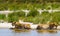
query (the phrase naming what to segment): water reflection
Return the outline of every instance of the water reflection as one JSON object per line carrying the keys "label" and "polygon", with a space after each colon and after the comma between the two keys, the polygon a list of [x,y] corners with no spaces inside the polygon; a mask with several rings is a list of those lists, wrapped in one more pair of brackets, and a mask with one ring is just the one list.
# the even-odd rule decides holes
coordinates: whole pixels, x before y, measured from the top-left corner
{"label": "water reflection", "polygon": [[14,29],[15,30],[9,29],[0,29],[0,36],[60,36],[60,30],[26,30]]}
{"label": "water reflection", "polygon": [[[37,31],[39,33],[57,33],[57,30],[34,30]],[[31,30],[23,29],[13,29],[13,32],[18,32],[16,33],[21,32],[31,32]]]}
{"label": "water reflection", "polygon": [[57,30],[37,30],[38,33],[57,33]]}
{"label": "water reflection", "polygon": [[27,30],[23,29],[25,30],[21,29],[23,30],[19,29],[15,29],[12,31],[17,33],[24,32],[29,32],[31,30]]}

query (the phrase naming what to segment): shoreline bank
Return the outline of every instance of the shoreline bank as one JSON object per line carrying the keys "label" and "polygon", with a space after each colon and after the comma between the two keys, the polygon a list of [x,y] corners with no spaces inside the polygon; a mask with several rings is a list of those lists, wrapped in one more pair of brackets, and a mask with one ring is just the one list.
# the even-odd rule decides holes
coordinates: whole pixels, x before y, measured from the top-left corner
{"label": "shoreline bank", "polygon": [[[12,23],[0,23],[0,28],[14,28],[16,26],[12,26]],[[36,29],[38,25],[39,24],[31,24],[30,27],[31,25],[31,29]],[[59,26],[56,28],[60,30],[60,26]]]}

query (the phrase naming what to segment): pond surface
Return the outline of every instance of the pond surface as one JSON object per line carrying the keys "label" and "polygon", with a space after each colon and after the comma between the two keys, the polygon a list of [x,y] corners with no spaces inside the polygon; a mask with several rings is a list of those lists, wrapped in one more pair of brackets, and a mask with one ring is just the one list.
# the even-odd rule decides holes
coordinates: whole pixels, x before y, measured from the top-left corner
{"label": "pond surface", "polygon": [[17,30],[5,29],[0,29],[0,36],[60,36],[60,31],[58,30],[49,31],[45,30]]}

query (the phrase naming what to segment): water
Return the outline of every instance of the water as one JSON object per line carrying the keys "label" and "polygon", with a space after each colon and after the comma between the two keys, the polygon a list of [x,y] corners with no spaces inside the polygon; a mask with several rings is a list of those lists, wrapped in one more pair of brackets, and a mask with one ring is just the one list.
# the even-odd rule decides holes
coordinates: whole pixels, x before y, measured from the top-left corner
{"label": "water", "polygon": [[0,29],[0,36],[60,36],[60,31],[59,30],[55,31],[57,30],[52,31],[48,31],[46,30],[42,31],[38,30],[17,30],[5,29]]}

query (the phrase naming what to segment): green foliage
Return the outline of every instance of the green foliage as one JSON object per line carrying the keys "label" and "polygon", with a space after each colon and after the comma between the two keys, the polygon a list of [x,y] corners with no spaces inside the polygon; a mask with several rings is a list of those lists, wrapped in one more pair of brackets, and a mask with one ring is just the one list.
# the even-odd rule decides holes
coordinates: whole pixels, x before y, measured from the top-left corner
{"label": "green foliage", "polygon": [[[59,7],[60,5],[59,1],[57,4],[56,0],[43,0],[45,1],[41,0],[0,0],[0,10],[9,10],[7,9],[12,10],[16,10],[27,9],[31,10],[32,9],[48,9],[46,10],[53,8],[53,9],[58,8],[60,9]],[[48,7],[51,6],[53,7]],[[53,2],[53,3],[52,4],[52,2]]]}
{"label": "green foliage", "polygon": [[41,20],[41,23],[47,23],[50,19],[51,16],[49,12],[45,11],[43,12],[42,12],[40,16]]}
{"label": "green foliage", "polygon": [[34,17],[40,14],[39,13],[37,10],[31,10],[28,14],[27,16],[31,16]]}
{"label": "green foliage", "polygon": [[14,21],[19,21],[19,17],[25,17],[25,13],[21,11],[22,12],[14,12],[9,14],[8,16],[8,20],[9,22]]}
{"label": "green foliage", "polygon": [[40,21],[39,17],[35,16],[37,17],[26,17],[23,21],[27,22],[31,22],[36,24],[40,22]]}
{"label": "green foliage", "polygon": [[4,14],[0,14],[0,20],[2,20],[6,18]]}
{"label": "green foliage", "polygon": [[53,3],[52,6],[53,9],[60,9],[60,4],[59,6],[60,3]]}
{"label": "green foliage", "polygon": [[[52,8],[53,9],[60,9],[60,2],[57,2],[60,0],[43,0],[45,1],[41,0],[0,0],[0,10],[3,10],[1,11],[6,10],[11,10],[15,11],[18,10],[22,10],[26,9],[31,10],[28,14],[26,18],[25,16],[25,12],[19,11],[21,12],[15,12],[8,14],[8,18],[7,16],[8,19],[7,19],[9,22],[14,21],[19,21],[17,20],[21,19],[28,22],[39,23],[47,23],[48,21],[52,22],[50,21],[54,22],[58,22],[56,23],[60,22],[60,18],[59,15],[60,17],[60,12],[58,12],[50,13],[46,11],[42,12],[42,14],[38,14],[40,13],[36,10],[39,9],[44,9],[48,10]],[[4,14],[0,14],[0,19],[5,19],[6,18]],[[52,21],[51,19],[52,17]]]}
{"label": "green foliage", "polygon": [[60,12],[55,12],[51,14],[53,15],[52,18],[52,22],[56,22],[59,23],[60,21]]}
{"label": "green foliage", "polygon": [[7,5],[7,3],[3,3],[3,5],[1,2],[0,6],[0,10],[7,10],[9,8],[5,5]]}

